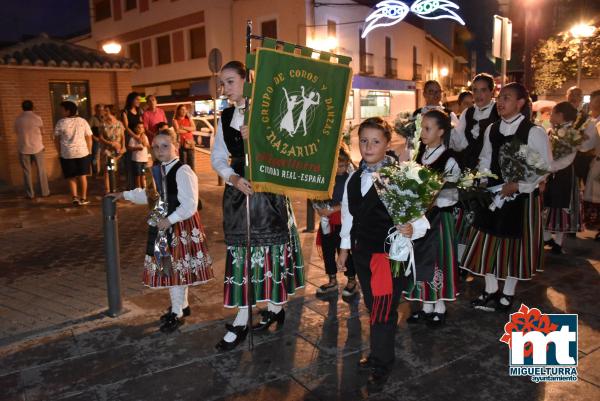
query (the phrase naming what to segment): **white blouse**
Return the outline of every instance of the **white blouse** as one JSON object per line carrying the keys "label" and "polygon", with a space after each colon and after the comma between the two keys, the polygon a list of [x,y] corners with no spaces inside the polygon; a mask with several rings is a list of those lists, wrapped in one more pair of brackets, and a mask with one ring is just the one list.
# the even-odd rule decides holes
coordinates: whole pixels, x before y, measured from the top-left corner
{"label": "white blouse", "polygon": [[[176,180],[178,192],[177,197],[180,204],[167,218],[171,224],[189,219],[197,211],[198,199],[198,181],[196,175],[189,165],[184,164],[176,171]],[[148,203],[145,189],[139,188],[132,190],[123,192],[124,199],[137,204],[146,204]],[[160,163],[165,166],[167,175],[178,159],[177,158],[167,162]]]}
{"label": "white blouse", "polygon": [[[220,176],[228,183],[231,176],[235,174],[234,170],[230,167],[229,162],[230,153],[224,140],[224,136],[222,124],[222,119],[220,119],[218,124],[214,142],[211,152],[211,166],[217,173]],[[239,131],[244,122],[243,106],[237,107],[236,105],[230,125],[230,127]]]}
{"label": "white blouse", "polygon": [[[462,151],[469,145],[465,132],[467,124],[466,117],[466,110],[460,115],[459,122],[453,130],[450,141],[450,148],[457,151]],[[489,118],[492,110],[496,102],[493,100],[487,105],[481,108],[477,106],[472,106],[475,108],[473,118],[476,122],[471,131],[471,133],[474,139],[478,138],[480,134],[479,121]]]}

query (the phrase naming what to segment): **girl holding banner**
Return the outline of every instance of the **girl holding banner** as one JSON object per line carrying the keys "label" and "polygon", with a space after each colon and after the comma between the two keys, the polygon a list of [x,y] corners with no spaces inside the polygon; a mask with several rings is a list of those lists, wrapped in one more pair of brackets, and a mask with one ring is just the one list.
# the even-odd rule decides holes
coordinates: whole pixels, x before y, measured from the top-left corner
{"label": "girl holding banner", "polygon": [[[254,193],[251,184],[244,178],[245,156],[244,141],[247,137],[247,127],[243,127],[245,107],[243,88],[246,72],[245,66],[240,61],[231,61],[223,66],[220,75],[225,94],[234,105],[222,111],[211,155],[212,168],[226,181],[223,200],[224,231],[227,248],[224,287],[224,307],[229,308],[239,308],[233,324],[226,325],[228,332],[215,348],[224,351],[234,349],[248,335],[248,303],[259,301],[269,301],[266,311],[261,312],[262,319],[253,329],[266,331],[274,322],[279,326],[284,323],[285,313],[283,306],[297,289],[304,287],[303,259],[291,205],[286,197],[269,193]],[[251,269],[246,276],[247,228],[246,199],[249,199],[251,227],[250,231]],[[248,275],[252,281],[252,287],[245,281]],[[254,294],[248,290],[253,287]]]}

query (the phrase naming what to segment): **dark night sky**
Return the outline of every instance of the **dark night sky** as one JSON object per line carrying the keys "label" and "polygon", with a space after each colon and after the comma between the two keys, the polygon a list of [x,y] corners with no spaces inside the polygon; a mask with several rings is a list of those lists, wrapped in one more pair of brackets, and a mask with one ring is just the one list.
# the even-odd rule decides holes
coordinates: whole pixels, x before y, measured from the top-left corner
{"label": "dark night sky", "polygon": [[[89,29],[89,0],[2,0],[2,6],[3,10],[0,14],[0,44],[7,44],[21,40],[26,36],[36,36],[43,32],[56,37],[68,37],[83,33]],[[453,0],[462,7],[459,12],[474,35],[473,45],[477,50],[479,55],[478,59],[479,69],[483,68],[489,70],[492,66],[486,63],[485,55],[491,44],[492,17],[497,8],[497,0]],[[361,3],[377,4],[378,0],[360,0]]]}
{"label": "dark night sky", "polygon": [[0,42],[17,42],[27,35],[36,36],[43,32],[47,32],[50,36],[61,37],[70,36],[82,33],[89,29],[89,0],[2,0],[2,11],[0,15]]}

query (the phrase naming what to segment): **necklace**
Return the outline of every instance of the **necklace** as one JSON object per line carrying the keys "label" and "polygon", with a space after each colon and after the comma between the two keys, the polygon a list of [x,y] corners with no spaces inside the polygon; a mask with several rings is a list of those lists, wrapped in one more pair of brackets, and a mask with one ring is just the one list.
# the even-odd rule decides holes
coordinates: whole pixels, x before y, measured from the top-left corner
{"label": "necklace", "polygon": [[429,159],[442,145],[441,143],[440,145],[439,145],[432,151],[426,156],[424,155],[422,160],[424,161]]}

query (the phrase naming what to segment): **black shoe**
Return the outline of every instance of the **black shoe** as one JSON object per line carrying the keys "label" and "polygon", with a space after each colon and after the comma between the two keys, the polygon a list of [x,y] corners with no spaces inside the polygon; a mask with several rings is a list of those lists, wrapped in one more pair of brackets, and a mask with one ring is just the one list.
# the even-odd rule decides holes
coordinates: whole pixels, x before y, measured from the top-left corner
{"label": "black shoe", "polygon": [[544,245],[547,246],[554,247],[555,244],[556,246],[556,243],[552,237],[551,239],[550,239],[546,241],[544,241]]}
{"label": "black shoe", "polygon": [[228,324],[226,326],[230,332],[234,333],[237,336],[233,342],[228,342],[223,339],[219,340],[221,341],[214,346],[219,351],[228,351],[232,350],[237,347],[237,345],[244,341],[249,331],[248,326],[233,326]]}
{"label": "black shoe", "polygon": [[[495,310],[499,312],[506,312],[510,310],[512,306],[514,297],[504,294],[502,294],[502,295],[498,297],[496,301]],[[501,299],[505,299],[508,303],[507,305],[501,303]]]}
{"label": "black shoe", "polygon": [[262,317],[260,322],[252,327],[254,331],[260,331],[268,329],[273,323],[277,322],[278,329],[284,324],[285,318],[285,310],[281,309],[280,313],[275,313],[267,310],[260,313]]}
{"label": "black shoe", "polygon": [[420,310],[420,311],[412,313],[410,317],[405,321],[410,324],[414,324],[425,321],[430,319],[432,314],[430,313],[426,313],[422,310]]}
{"label": "black shoe", "polygon": [[495,311],[495,302],[498,296],[498,292],[490,294],[485,291],[483,291],[481,295],[477,298],[471,301],[471,306],[476,309],[487,311]]}
{"label": "black shoe", "polygon": [[433,327],[439,327],[445,324],[446,314],[446,312],[442,313],[437,313],[433,312],[427,321],[428,326]]}
{"label": "black shoe", "polygon": [[[166,313],[161,316],[160,318],[160,322],[165,322],[172,311],[172,307],[169,307],[166,312]],[[191,310],[189,306],[187,307],[182,309],[183,315],[183,317],[187,317],[191,315]]]}
{"label": "black shoe", "polygon": [[179,317],[174,313],[170,313],[167,317],[165,321],[160,327],[160,331],[168,334],[173,332],[183,325],[185,320],[184,321],[183,317]]}
{"label": "black shoe", "polygon": [[322,295],[330,293],[337,292],[338,290],[338,286],[337,281],[331,281],[331,280],[326,284],[324,284],[317,288],[316,293],[318,295]]}
{"label": "black shoe", "polygon": [[364,371],[369,370],[372,368],[372,362],[370,358],[371,357],[364,357],[359,360],[358,365],[359,369]]}
{"label": "black shoe", "polygon": [[370,375],[368,379],[368,386],[369,390],[374,391],[378,391],[382,389],[386,382],[389,376],[389,371],[385,369],[379,368],[373,368]]}
{"label": "black shoe", "polygon": [[556,243],[555,242],[552,246],[551,252],[556,255],[562,255],[563,253],[562,246]]}

